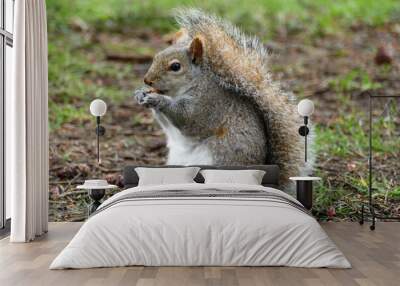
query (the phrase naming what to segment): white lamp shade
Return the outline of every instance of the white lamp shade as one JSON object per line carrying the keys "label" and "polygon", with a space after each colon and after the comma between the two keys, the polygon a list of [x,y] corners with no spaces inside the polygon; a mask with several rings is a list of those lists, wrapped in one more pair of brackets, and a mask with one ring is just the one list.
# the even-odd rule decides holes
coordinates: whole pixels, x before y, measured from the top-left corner
{"label": "white lamp shade", "polygon": [[314,104],[311,100],[307,99],[304,99],[300,101],[298,105],[298,113],[302,116],[307,116],[307,117],[313,114],[314,110]]}
{"label": "white lamp shade", "polygon": [[106,113],[107,109],[107,105],[106,104],[103,100],[99,99],[96,99],[92,101],[90,105],[90,111],[93,116],[102,116]]}

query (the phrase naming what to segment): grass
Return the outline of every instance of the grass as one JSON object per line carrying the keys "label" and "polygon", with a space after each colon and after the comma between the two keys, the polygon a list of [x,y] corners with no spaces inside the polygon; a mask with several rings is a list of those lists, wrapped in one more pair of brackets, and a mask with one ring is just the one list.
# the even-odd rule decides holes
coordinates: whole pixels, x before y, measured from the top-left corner
{"label": "grass", "polygon": [[[354,92],[359,93],[366,90],[372,90],[381,88],[381,83],[374,81],[365,71],[357,69],[331,80],[330,87],[337,93],[342,112],[331,125],[316,125],[316,133],[315,152],[322,158],[336,158],[347,164],[347,168],[337,175],[341,184],[333,186],[328,185],[331,179],[329,173],[320,170],[319,174],[323,179],[322,184],[317,187],[315,209],[320,211],[319,217],[323,219],[327,217],[323,211],[332,206],[336,206],[336,214],[340,217],[356,216],[354,205],[358,205],[361,197],[366,197],[368,188],[367,167],[367,160],[369,143],[368,138],[368,105],[362,106],[355,106],[355,102],[350,99]],[[399,157],[400,136],[398,136],[399,128],[398,121],[400,114],[400,110],[394,101],[389,101],[384,105],[376,103],[373,112],[372,149],[374,165],[372,186],[376,189],[375,197],[386,201],[386,198],[400,199],[400,186],[398,181],[388,181],[387,177],[391,170],[398,170],[399,164],[385,165],[393,163],[390,159]],[[353,200],[358,197],[357,202]],[[368,104],[367,100],[363,101]]]}
{"label": "grass", "polygon": [[259,33],[269,29],[273,29],[284,26],[292,30],[308,30],[312,32],[325,33],[334,32],[341,28],[363,23],[370,25],[381,25],[391,21],[398,20],[400,8],[400,3],[396,0],[384,0],[380,1],[370,0],[345,0],[337,1],[315,0],[213,0],[206,1],[194,0],[168,0],[146,1],[120,0],[62,1],[51,0],[47,1],[50,13],[55,16],[56,21],[52,25],[64,25],[72,16],[81,18],[91,23],[99,23],[104,27],[121,28],[121,25],[131,25],[131,27],[149,27],[155,30],[167,31],[174,27],[171,17],[171,9],[182,6],[199,7],[225,17],[251,31]]}
{"label": "grass", "polygon": [[378,82],[373,81],[367,72],[363,70],[359,69],[355,69],[350,72],[334,79],[329,82],[330,86],[337,92],[342,94],[351,92],[355,90],[359,91],[374,90],[383,86]]}
{"label": "grass", "polygon": [[[105,86],[89,79],[99,77],[106,77],[111,81],[117,82],[117,77],[129,77],[133,69],[120,69],[101,60],[102,55],[94,59],[89,58],[85,51],[97,48],[85,34],[74,31],[71,27],[74,22],[82,23],[89,28],[97,31],[120,32],[127,29],[133,31],[147,28],[160,33],[167,32],[175,28],[171,13],[172,9],[176,7],[187,6],[199,7],[220,15],[243,27],[247,31],[258,35],[263,38],[273,37],[282,27],[290,33],[303,33],[316,36],[339,32],[344,29],[362,22],[371,25],[381,25],[395,20],[396,15],[400,15],[400,1],[394,0],[375,1],[371,0],[351,0],[335,1],[313,0],[259,0],[238,1],[218,0],[204,1],[182,0],[139,1],[127,0],[95,0],[87,1],[73,0],[69,1],[47,0],[49,40],[50,122],[51,129],[57,129],[64,123],[85,118],[86,106],[93,97],[106,97],[115,102],[122,100],[128,96],[127,92],[119,91],[117,86]],[[351,88],[347,82],[351,83],[353,79],[344,79],[336,84],[341,88]],[[76,102],[80,102],[81,107],[75,108]],[[367,83],[364,88],[370,88]]]}
{"label": "grass", "polygon": [[[99,47],[90,42],[84,35],[70,30],[66,24],[64,29],[59,29],[60,32],[52,31],[49,26],[49,41],[48,46],[49,52],[49,93],[50,99],[49,106],[50,128],[53,130],[60,128],[62,124],[78,120],[87,119],[89,102],[95,98],[105,98],[110,102],[117,103],[126,99],[130,95],[123,91],[117,83],[122,80],[131,80],[132,74],[132,65],[124,64],[123,66],[102,60],[103,56],[99,50]],[[90,58],[97,54],[98,58]]]}

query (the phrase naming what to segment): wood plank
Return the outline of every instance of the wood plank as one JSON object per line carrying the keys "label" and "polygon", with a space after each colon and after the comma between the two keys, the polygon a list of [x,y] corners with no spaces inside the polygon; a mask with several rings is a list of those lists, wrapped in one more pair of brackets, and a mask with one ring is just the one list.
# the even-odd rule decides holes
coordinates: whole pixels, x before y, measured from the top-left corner
{"label": "wood plank", "polygon": [[367,225],[360,226],[356,223],[326,223],[322,225],[328,234],[352,263],[353,269],[315,269],[280,267],[142,267],[144,266],[74,270],[62,270],[52,271],[48,269],[49,264],[70,240],[80,227],[82,223],[50,223],[50,230],[48,234],[30,244],[10,244],[7,238],[0,241],[0,285],[5,286],[27,285],[32,286],[39,285],[60,286],[85,285],[83,286],[97,285],[176,286],[186,285],[203,286],[227,285],[231,286],[302,285],[308,286],[321,285],[339,285],[384,286],[399,285],[398,273],[400,273],[400,223],[378,223],[377,229],[373,232],[369,230]]}

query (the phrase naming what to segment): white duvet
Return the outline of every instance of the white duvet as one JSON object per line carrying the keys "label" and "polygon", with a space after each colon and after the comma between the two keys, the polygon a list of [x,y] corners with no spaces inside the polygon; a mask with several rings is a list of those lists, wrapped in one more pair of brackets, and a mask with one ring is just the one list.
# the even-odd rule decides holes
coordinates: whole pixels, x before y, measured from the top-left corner
{"label": "white duvet", "polygon": [[278,190],[255,185],[209,184],[181,184],[175,185],[136,187],[121,192],[108,199],[99,207],[104,209],[87,220],[72,240],[51,264],[50,269],[108,267],[133,265],[160,266],[278,266],[350,268],[350,264],[341,252],[330,239],[314,218],[289,204],[255,198],[215,198],[211,197],[159,198],[121,201],[115,204],[122,197],[134,192],[177,190],[203,190],[209,188],[220,190],[262,190],[271,194],[280,195],[294,201],[290,196]]}

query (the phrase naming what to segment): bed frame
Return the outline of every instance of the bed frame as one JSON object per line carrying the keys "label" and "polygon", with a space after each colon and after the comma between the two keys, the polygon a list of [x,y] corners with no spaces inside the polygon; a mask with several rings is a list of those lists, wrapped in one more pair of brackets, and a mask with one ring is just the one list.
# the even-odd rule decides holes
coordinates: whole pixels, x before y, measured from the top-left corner
{"label": "bed frame", "polygon": [[[260,165],[238,166],[228,166],[198,165],[194,165],[203,169],[209,169],[232,170],[242,170],[251,169],[262,170],[267,171],[263,178],[262,183],[263,186],[279,189],[279,167],[276,165]],[[123,175],[124,189],[135,187],[138,185],[139,179],[138,175],[135,170],[136,167],[141,167],[164,168],[173,168],[184,167],[186,166],[172,165],[157,166],[139,165],[130,165],[123,168]],[[200,173],[193,179],[198,183],[204,183],[204,179]]]}

